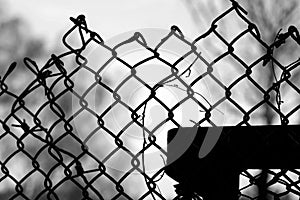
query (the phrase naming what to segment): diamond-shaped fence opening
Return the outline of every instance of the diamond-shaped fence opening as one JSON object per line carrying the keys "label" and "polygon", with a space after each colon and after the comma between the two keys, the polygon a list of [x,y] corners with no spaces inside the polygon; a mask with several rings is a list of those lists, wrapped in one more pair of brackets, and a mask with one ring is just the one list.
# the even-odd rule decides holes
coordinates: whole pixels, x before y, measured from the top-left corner
{"label": "diamond-shaped fence opening", "polygon": [[262,50],[263,52],[267,51],[267,50],[264,45],[259,42],[261,41],[257,41],[255,36],[253,36],[248,30],[248,32],[241,36],[239,39],[235,41],[233,45],[234,49],[234,54],[237,56],[234,58],[238,59],[250,67],[253,64],[262,56]]}
{"label": "diamond-shaped fence opening", "polygon": [[[245,32],[248,28],[248,26],[247,22],[245,22],[243,18],[241,18],[239,14],[235,12],[234,8],[232,7],[223,13],[227,15],[224,15],[220,18],[216,20],[214,20],[213,24],[216,25],[217,25],[216,30],[226,41],[230,43],[237,38],[240,34],[244,34],[244,30]],[[237,28],[230,28],[232,27],[239,27]]]}
{"label": "diamond-shaped fence opening", "polygon": [[[209,30],[192,41],[186,38],[179,28],[174,25],[153,47],[142,33],[137,32],[113,45],[105,41],[96,33],[90,30],[83,15],[71,19],[73,26],[63,37],[63,43],[67,50],[59,55],[52,55],[43,66],[28,58],[23,59],[30,75],[17,87],[10,85],[20,78],[20,71],[16,70],[17,63],[12,63],[6,72],[0,76],[1,127],[0,131],[0,199],[206,199],[298,199],[300,195],[298,161],[300,149],[299,124],[299,58],[293,54],[284,53],[299,46],[300,38],[298,30],[293,26],[277,35],[272,44],[268,44],[261,39],[258,29],[247,17],[245,10],[236,2],[231,0],[232,6],[213,21]],[[231,29],[232,24],[237,25],[240,29]]]}

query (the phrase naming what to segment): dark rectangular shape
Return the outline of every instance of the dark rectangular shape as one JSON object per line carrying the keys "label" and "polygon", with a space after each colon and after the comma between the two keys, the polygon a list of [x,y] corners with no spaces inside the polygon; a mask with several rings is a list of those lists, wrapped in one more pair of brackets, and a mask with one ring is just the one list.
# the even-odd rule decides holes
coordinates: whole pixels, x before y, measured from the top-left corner
{"label": "dark rectangular shape", "polygon": [[[196,128],[186,127],[182,127],[178,129],[173,129],[168,132],[168,153],[166,173],[175,180],[192,188],[200,194],[210,199],[219,198],[217,193],[221,193],[229,198],[234,199],[238,193],[239,174],[246,169],[293,169],[300,168],[300,163],[298,160],[300,157],[300,125],[291,125],[285,126],[275,125],[273,126],[247,126],[209,127],[202,127]],[[220,136],[216,144],[210,152],[202,159],[199,158],[199,151],[207,134],[212,134],[220,132]],[[186,150],[180,152],[183,143],[188,143],[183,139],[190,140],[190,144]],[[173,142],[180,137],[179,142]]]}

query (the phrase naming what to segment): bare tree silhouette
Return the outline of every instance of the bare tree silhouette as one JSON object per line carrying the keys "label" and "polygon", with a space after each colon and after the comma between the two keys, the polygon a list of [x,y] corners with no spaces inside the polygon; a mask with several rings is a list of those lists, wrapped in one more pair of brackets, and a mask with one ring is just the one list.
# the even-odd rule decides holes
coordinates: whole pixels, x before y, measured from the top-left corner
{"label": "bare tree silhouette", "polygon": [[[273,43],[277,36],[280,30],[286,31],[289,26],[294,23],[299,15],[299,1],[295,0],[282,1],[278,0],[273,1],[265,0],[254,0],[250,1],[244,0],[239,1],[248,13],[248,17],[258,26],[262,39],[269,44]],[[226,9],[227,4],[230,4],[230,1],[213,1],[189,0],[185,0],[186,5],[190,11],[195,22],[202,32],[202,28],[207,29],[212,21],[222,9]],[[295,61],[298,59],[299,49],[294,41],[286,41],[285,45],[273,52],[273,57],[276,59],[280,59],[279,63],[287,63],[287,61]],[[261,67],[261,73],[257,73],[257,78],[265,88],[269,88],[277,81],[275,76],[280,76],[279,72],[273,69],[272,62],[268,62],[265,67]],[[269,105],[265,103],[259,117],[261,121],[263,120],[265,125],[280,123],[280,118],[278,115]],[[260,199],[267,199],[267,183],[268,175],[267,170],[262,170],[257,182]],[[255,51],[261,55],[266,54],[267,50],[264,46],[257,45],[254,52],[249,51],[249,46],[253,46],[250,41],[247,42],[245,52],[250,57],[254,57]],[[222,23],[231,23],[231,27],[225,26],[226,28],[233,29],[242,30],[242,26],[238,23],[234,27],[230,21],[236,19],[228,18],[228,20]],[[299,81],[300,73],[298,69],[295,74],[292,75],[291,80],[298,83]],[[269,102],[276,105],[276,91],[271,93]],[[261,95],[260,91],[256,90],[251,91],[255,99],[259,99]],[[209,51],[217,55],[219,47],[211,45],[209,46],[215,49]],[[284,93],[287,93],[288,88],[284,85],[280,90]],[[227,29],[222,29],[219,31],[226,35]],[[246,101],[252,101],[252,98],[248,97]],[[296,98],[294,97],[288,96],[287,98]],[[236,65],[232,61],[231,65]],[[230,108],[229,111],[233,111]]]}
{"label": "bare tree silhouette", "polygon": [[[246,1],[244,2],[249,14],[250,19],[257,25],[261,33],[263,40],[270,44],[274,41],[280,29],[286,29],[292,23],[296,16],[296,11],[299,10],[299,1],[291,0],[283,2],[278,0],[272,1],[252,0],[254,1]],[[259,196],[260,200],[267,199],[267,183],[268,175],[267,170],[262,170],[261,175],[258,180]],[[272,64],[273,63],[269,62],[266,67],[266,73],[262,74],[260,78],[264,79],[265,76],[266,85],[270,86],[276,81],[272,69]],[[266,121],[266,124],[273,124],[274,122],[275,114],[272,110],[270,106],[266,105],[265,110],[262,116]],[[291,59],[292,55],[285,53],[286,48],[279,48],[273,55],[275,59],[277,58],[276,54],[287,55]],[[288,43],[286,47],[292,51],[296,53],[295,45],[294,47],[292,43]],[[271,103],[275,104],[276,98],[273,92],[270,99]],[[261,53],[267,53],[265,48],[260,48]]]}

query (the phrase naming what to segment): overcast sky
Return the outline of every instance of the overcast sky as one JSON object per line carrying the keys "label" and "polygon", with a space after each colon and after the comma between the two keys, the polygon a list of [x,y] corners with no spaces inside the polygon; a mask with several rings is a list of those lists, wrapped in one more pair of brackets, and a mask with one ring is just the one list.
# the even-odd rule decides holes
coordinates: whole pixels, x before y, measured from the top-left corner
{"label": "overcast sky", "polygon": [[63,1],[55,0],[48,1],[32,0],[9,0],[11,1],[6,1],[9,12],[13,15],[19,15],[29,23],[34,34],[46,38],[46,43],[51,43],[66,32],[71,24],[69,20],[71,16],[75,17],[82,13],[86,16],[89,27],[100,34],[106,41],[111,37],[124,32],[141,28],[160,28],[169,29],[174,24],[179,26],[186,36],[194,39],[197,34],[197,30],[188,10],[182,1],[178,0],[105,0],[90,0],[86,1],[74,0],[67,0]]}

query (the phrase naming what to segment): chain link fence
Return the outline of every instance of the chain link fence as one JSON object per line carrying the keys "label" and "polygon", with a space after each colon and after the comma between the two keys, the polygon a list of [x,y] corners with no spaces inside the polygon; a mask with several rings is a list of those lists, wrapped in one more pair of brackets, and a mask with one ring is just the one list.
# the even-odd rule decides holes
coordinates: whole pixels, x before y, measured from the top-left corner
{"label": "chain link fence", "polygon": [[[261,108],[266,105],[277,115],[281,125],[299,122],[299,101],[300,87],[299,82],[292,81],[292,77],[298,74],[299,57],[282,65],[274,55],[277,50],[283,47],[288,40],[300,45],[299,31],[292,25],[285,33],[278,33],[272,44],[265,43],[260,36],[259,30],[246,16],[247,12],[235,1],[231,0],[232,6],[213,21],[209,30],[191,42],[186,38],[178,27],[172,26],[170,30],[155,47],[150,47],[141,33],[137,32],[131,37],[112,47],[106,44],[101,36],[89,29],[83,15],[70,19],[74,25],[63,37],[63,43],[67,50],[59,55],[52,55],[46,64],[40,66],[29,58],[25,58],[24,62],[31,75],[30,82],[19,95],[11,90],[7,81],[17,67],[17,63],[11,64],[6,72],[0,79],[0,97],[10,99],[9,111],[1,118],[0,141],[1,149],[0,194],[3,199],[157,199],[185,199],[177,187],[178,196],[163,189],[163,184],[165,178],[164,169],[168,158],[166,148],[165,130],[181,127],[184,116],[180,110],[187,104],[192,104],[189,111],[197,113],[196,119],[186,119],[193,127],[212,126],[224,126],[231,110],[235,110],[237,120],[236,126],[250,126],[255,125],[252,120],[254,115],[259,114]],[[279,169],[266,171],[269,177],[265,184],[266,194],[272,199],[299,199],[300,193],[299,183],[300,171]],[[257,170],[247,170],[240,174],[240,199],[257,199],[259,195],[256,191],[261,173]],[[246,36],[251,38],[265,49],[265,53],[249,63],[240,54],[237,44]],[[218,29],[220,21],[233,13],[245,24],[245,29],[231,38],[225,38]],[[238,76],[232,76],[227,85],[223,82],[214,67],[228,57],[239,67]],[[205,56],[199,49],[201,41],[213,36],[213,42],[224,46],[226,50],[212,59]],[[137,59],[134,64],[117,52],[127,45],[139,45],[148,55]],[[167,69],[151,81],[145,80],[141,71],[148,63],[155,61]],[[179,43],[184,46],[182,54],[170,61],[160,51],[169,41]],[[243,103],[234,95],[246,92],[250,99],[251,93],[248,87],[254,88],[259,95],[251,108],[244,108]],[[159,107],[163,117],[151,127],[147,126],[148,107],[152,103]],[[267,68],[271,68],[275,82],[271,85],[266,85],[253,74],[262,72]],[[161,94],[170,90],[181,92],[175,102],[169,101],[170,96]],[[105,60],[96,66],[91,66],[88,57],[97,55]],[[127,98],[132,86],[143,89],[137,97]],[[113,70],[107,73],[113,62],[118,62],[123,71]],[[209,87],[205,93],[200,86],[204,84]],[[72,35],[76,35],[77,43],[71,40]],[[285,95],[282,88],[293,92]],[[138,137],[131,144],[128,138]],[[210,99],[209,92],[216,96]],[[90,49],[97,46],[97,51]],[[120,77],[115,80],[111,76]],[[150,167],[154,163],[161,164]],[[131,186],[135,181],[137,186]],[[222,95],[215,95],[220,91]]]}

